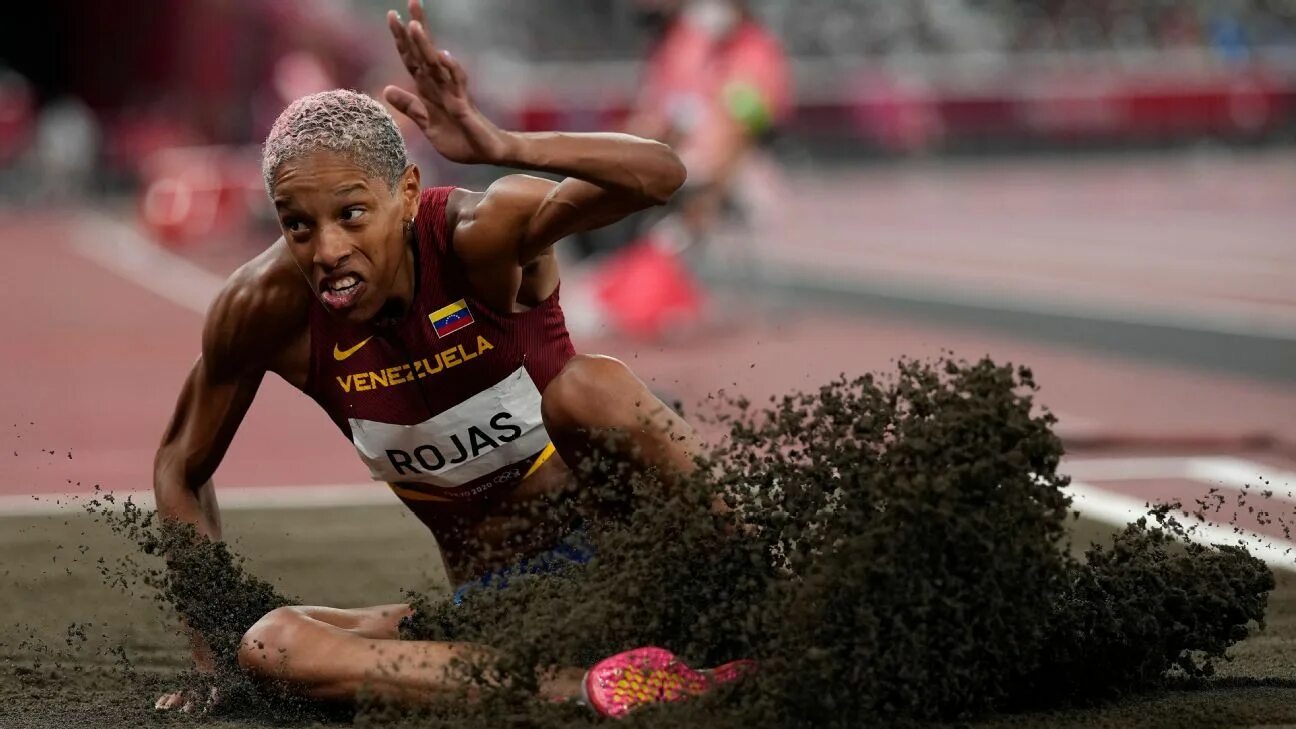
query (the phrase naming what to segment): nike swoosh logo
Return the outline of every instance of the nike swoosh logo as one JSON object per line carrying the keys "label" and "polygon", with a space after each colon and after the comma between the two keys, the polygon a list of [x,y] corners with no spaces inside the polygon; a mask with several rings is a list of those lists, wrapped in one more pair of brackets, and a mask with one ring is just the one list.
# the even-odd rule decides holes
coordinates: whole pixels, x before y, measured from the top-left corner
{"label": "nike swoosh logo", "polygon": [[354,346],[346,350],[340,350],[337,344],[335,344],[333,355],[336,361],[343,361],[347,359],[367,344],[372,338],[372,336],[360,342]]}

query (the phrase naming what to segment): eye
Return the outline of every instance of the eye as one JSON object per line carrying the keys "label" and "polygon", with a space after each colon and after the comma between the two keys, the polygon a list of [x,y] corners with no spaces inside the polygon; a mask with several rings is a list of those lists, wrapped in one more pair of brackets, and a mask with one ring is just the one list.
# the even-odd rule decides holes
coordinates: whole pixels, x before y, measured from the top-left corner
{"label": "eye", "polygon": [[361,219],[365,213],[365,208],[358,206],[353,206],[347,208],[342,211],[341,218],[342,222],[355,222]]}
{"label": "eye", "polygon": [[285,231],[291,234],[296,235],[307,232],[307,225],[303,220],[295,218],[289,218],[281,221],[281,224]]}

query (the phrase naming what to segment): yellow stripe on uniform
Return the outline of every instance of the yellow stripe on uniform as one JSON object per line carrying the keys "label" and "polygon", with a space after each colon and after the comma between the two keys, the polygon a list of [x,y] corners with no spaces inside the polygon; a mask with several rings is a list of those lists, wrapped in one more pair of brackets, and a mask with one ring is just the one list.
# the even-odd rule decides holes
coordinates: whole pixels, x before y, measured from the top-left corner
{"label": "yellow stripe on uniform", "polygon": [[556,452],[556,448],[550,441],[537,457],[523,477],[524,480],[533,474]]}
{"label": "yellow stripe on uniform", "polygon": [[405,488],[389,482],[388,485],[398,497],[413,501],[436,502],[451,502],[453,499],[437,495]]}
{"label": "yellow stripe on uniform", "polygon": [[[387,484],[395,494],[404,499],[415,501],[434,502],[444,502],[455,501],[453,499],[435,494],[406,488],[394,483]],[[553,443],[549,442],[535,458],[531,465],[521,479],[524,480],[532,475],[550,458],[557,452]]]}

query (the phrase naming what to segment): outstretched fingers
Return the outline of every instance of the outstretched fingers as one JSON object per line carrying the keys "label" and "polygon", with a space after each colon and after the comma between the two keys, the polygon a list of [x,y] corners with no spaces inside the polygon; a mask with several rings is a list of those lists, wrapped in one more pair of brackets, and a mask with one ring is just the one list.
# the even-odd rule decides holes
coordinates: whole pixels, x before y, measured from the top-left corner
{"label": "outstretched fingers", "polygon": [[[442,60],[443,51],[439,51],[429,28],[422,0],[408,0],[407,4],[411,20],[409,30],[411,36],[417,31],[417,35],[423,42],[419,43],[419,48],[426,63],[439,69],[443,67]],[[437,72],[439,79],[441,74]]]}
{"label": "outstretched fingers", "polygon": [[421,0],[408,0],[407,5],[411,19],[425,24],[426,19]]}
{"label": "outstretched fingers", "polygon": [[436,86],[452,83],[452,73],[441,63],[441,54],[436,48],[422,19],[423,15],[421,8],[416,1],[411,1],[411,8],[419,8],[418,13],[411,13],[415,16],[407,25],[401,21],[399,14],[395,11],[388,11],[387,22],[399,55],[407,71],[417,80],[428,79]]}
{"label": "outstretched fingers", "polygon": [[428,28],[424,10],[419,0],[409,0],[409,19],[405,22],[396,11],[388,11],[387,22],[397,50],[415,85],[413,93],[393,86],[384,89],[384,97],[391,106],[417,123],[427,132],[442,122],[447,115],[461,118],[475,111],[467,92],[467,73],[449,53],[438,48]]}
{"label": "outstretched fingers", "polygon": [[430,121],[426,108],[422,102],[416,95],[395,86],[390,85],[384,88],[384,98],[396,109],[423,127]]}
{"label": "outstretched fingers", "polygon": [[441,51],[440,56],[440,65],[446,70],[448,77],[446,84],[457,95],[466,95],[468,76],[461,64],[447,51]]}
{"label": "outstretched fingers", "polygon": [[388,26],[393,38],[399,55],[408,72],[412,75],[416,74],[420,65],[411,43],[407,30],[396,11],[392,10],[387,13]]}
{"label": "outstretched fingers", "polygon": [[408,27],[409,36],[413,46],[421,61],[435,74],[435,70],[439,63],[439,53],[424,24],[417,20],[411,20]]}

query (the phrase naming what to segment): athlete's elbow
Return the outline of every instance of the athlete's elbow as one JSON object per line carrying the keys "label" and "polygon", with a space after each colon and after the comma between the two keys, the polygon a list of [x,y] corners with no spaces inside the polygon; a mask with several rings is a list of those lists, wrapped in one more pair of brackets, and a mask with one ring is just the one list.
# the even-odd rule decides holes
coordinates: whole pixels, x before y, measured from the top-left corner
{"label": "athlete's elbow", "polygon": [[163,517],[168,516],[165,512],[166,506],[174,502],[176,494],[184,490],[183,468],[181,464],[181,460],[173,447],[162,445],[156,452],[153,465],[153,488],[155,500],[159,511]]}
{"label": "athlete's elbow", "polygon": [[163,517],[169,516],[164,512],[164,506],[175,503],[177,498],[190,497],[205,483],[206,479],[194,474],[187,464],[187,459],[182,449],[173,444],[162,444],[155,454],[153,468],[153,489],[158,508]]}
{"label": "athlete's elbow", "polygon": [[221,529],[219,513],[212,490],[210,478],[202,476],[186,467],[187,458],[180,449],[163,446],[155,457],[154,470],[154,488],[156,512],[162,522],[177,525],[189,524],[193,526],[199,536],[214,540],[221,539]]}
{"label": "athlete's elbow", "polygon": [[655,205],[663,205],[669,202],[672,197],[685,183],[687,176],[687,170],[677,154],[667,145],[657,142],[660,148],[661,156],[659,167],[652,179],[652,184],[648,185],[644,195]]}

